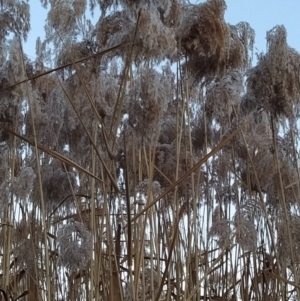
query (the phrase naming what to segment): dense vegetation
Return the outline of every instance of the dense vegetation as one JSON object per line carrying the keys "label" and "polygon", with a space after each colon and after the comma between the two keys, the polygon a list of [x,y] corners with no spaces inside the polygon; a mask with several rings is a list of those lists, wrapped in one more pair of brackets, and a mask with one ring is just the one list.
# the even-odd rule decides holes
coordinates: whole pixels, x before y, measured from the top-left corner
{"label": "dense vegetation", "polygon": [[[247,22],[230,25],[224,20],[225,0],[209,0],[194,6],[183,0],[67,0],[40,0],[48,11],[45,40],[36,40],[36,60],[31,61],[21,49],[30,29],[29,5],[36,5],[35,1],[4,0],[0,2],[0,290],[1,300],[103,300],[107,301],[176,300],[298,300],[300,291],[300,275],[299,150],[300,54],[286,44],[287,34],[284,26],[277,26],[267,32],[267,53],[258,54],[255,67],[251,62],[253,58],[254,32]],[[100,15],[95,25],[89,18],[92,13]]]}

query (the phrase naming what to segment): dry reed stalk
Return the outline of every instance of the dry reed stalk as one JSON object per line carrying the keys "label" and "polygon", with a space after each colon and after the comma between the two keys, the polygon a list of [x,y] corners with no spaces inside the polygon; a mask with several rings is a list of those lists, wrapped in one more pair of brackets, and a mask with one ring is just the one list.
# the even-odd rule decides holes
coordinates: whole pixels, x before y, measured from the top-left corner
{"label": "dry reed stalk", "polygon": [[[273,138],[274,154],[277,167],[279,182],[279,190],[281,194],[280,200],[283,211],[283,212],[285,219],[285,225],[286,231],[288,235],[288,239],[291,256],[291,261],[295,282],[296,284],[298,281],[298,277],[297,270],[295,262],[295,256],[292,237],[290,229],[291,221],[288,213],[285,195],[285,192],[283,182],[280,165],[278,155],[278,149],[275,137],[275,125],[273,117],[271,117],[271,121],[272,127]],[[300,292],[299,287],[296,287],[297,291],[297,295],[300,296],[299,293]]]}
{"label": "dry reed stalk", "polygon": [[[41,209],[42,223],[44,238],[43,236],[44,241],[45,251],[45,257],[46,277],[45,275],[46,281],[46,295],[49,300],[51,299],[51,291],[52,289],[51,284],[51,280],[50,263],[49,258],[48,243],[47,236],[48,226],[46,222],[46,214],[44,197],[42,183],[41,172],[41,168],[40,163],[38,159],[36,159],[37,169],[38,173],[39,189],[41,200]],[[31,110],[31,118],[33,127],[33,131],[34,145],[36,158],[40,158],[39,154],[37,138],[35,124],[35,118],[33,110]],[[34,105],[33,104],[32,96],[30,92],[30,88],[28,82],[26,82],[27,98],[28,96],[30,106]],[[21,45],[21,41],[20,39],[21,54],[23,59],[23,63],[24,73],[25,75],[25,66],[22,47]]]}

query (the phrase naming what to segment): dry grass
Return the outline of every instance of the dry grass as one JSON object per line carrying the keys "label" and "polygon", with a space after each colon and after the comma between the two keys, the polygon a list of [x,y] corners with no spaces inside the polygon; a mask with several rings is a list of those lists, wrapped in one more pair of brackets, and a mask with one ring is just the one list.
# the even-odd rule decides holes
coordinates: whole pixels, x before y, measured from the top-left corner
{"label": "dry grass", "polygon": [[[299,296],[300,241],[298,144],[299,78],[299,54],[286,44],[286,33],[283,26],[276,27],[267,34],[268,48],[253,68],[249,66],[255,36],[249,24],[242,22],[234,26],[224,21],[225,4],[224,0],[209,0],[199,5],[187,5],[177,0],[141,1],[121,1],[118,8],[115,1],[100,1],[102,15],[94,27],[84,16],[86,1],[50,3],[46,39],[43,43],[39,41],[36,61],[32,62],[23,54],[20,38],[15,37],[9,44],[3,31],[0,47],[0,300],[108,300],[112,301],[227,300],[297,300]],[[6,13],[3,25],[8,32],[19,32],[25,37],[28,32],[28,18],[24,4],[16,0],[5,4]],[[54,57],[49,57],[47,50],[51,45],[55,47]],[[23,20],[11,19],[14,13],[23,14]],[[48,70],[49,59],[57,65]],[[91,0],[92,10],[97,3]]]}

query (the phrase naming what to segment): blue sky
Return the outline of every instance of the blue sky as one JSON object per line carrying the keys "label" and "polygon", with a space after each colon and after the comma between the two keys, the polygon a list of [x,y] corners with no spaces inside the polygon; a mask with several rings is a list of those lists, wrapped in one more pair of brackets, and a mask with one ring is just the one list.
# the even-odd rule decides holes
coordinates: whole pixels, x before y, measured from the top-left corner
{"label": "blue sky", "polygon": [[[227,0],[227,10],[225,16],[225,20],[229,23],[233,25],[241,21],[245,21],[249,23],[251,27],[255,30],[256,35],[255,42],[256,52],[265,52],[266,48],[266,32],[274,27],[274,26],[283,24],[287,30],[289,45],[300,52],[300,19],[299,15],[300,9],[300,0]],[[29,1],[31,8],[31,31],[27,42],[24,46],[24,51],[31,59],[35,59],[35,44],[37,36],[44,37],[44,26],[47,15],[46,10],[41,7],[40,1],[34,0]]]}

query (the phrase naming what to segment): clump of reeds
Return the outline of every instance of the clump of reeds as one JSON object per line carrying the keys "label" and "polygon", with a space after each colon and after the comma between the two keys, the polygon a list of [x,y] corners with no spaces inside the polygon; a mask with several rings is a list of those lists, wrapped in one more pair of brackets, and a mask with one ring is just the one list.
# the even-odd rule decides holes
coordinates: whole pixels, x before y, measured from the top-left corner
{"label": "clump of reeds", "polygon": [[[267,34],[268,48],[266,54],[259,57],[257,66],[250,68],[254,34],[248,22],[228,25],[224,18],[226,3],[222,0],[209,0],[195,6],[176,0],[154,1],[89,1],[94,13],[98,4],[102,12],[95,26],[86,14],[87,0],[50,1],[45,41],[37,41],[37,60],[31,61],[22,53],[21,40],[15,36],[9,43],[6,33],[20,32],[25,37],[28,31],[27,5],[15,0],[3,2],[1,8],[5,11],[0,28],[0,144],[0,293],[5,299],[50,300],[165,300],[287,300],[299,295],[299,232],[299,180],[297,146],[299,142],[297,119],[299,92],[299,54],[287,45],[285,28],[277,26]],[[46,48],[54,46],[53,57]],[[57,67],[49,71],[49,62]]]}

